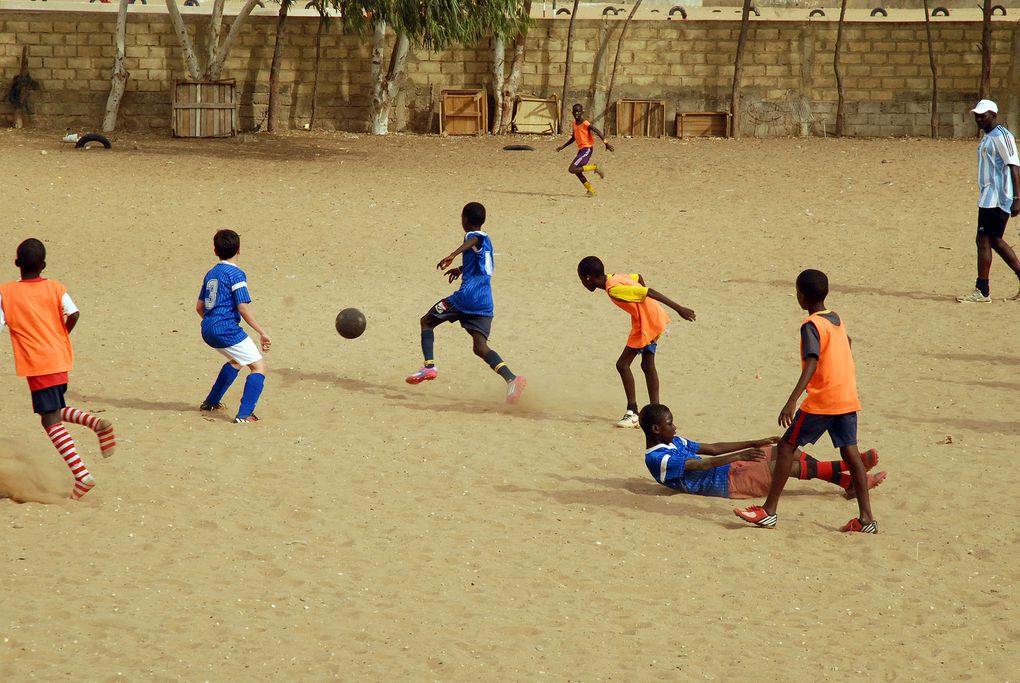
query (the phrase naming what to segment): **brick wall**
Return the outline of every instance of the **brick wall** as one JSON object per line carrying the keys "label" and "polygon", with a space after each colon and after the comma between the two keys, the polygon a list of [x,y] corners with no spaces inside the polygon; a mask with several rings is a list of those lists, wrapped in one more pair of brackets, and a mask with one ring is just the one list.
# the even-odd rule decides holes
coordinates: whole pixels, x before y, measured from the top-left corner
{"label": "brick wall", "polygon": [[[22,46],[28,45],[30,73],[42,86],[32,96],[34,126],[95,128],[102,121],[114,53],[115,13],[0,10],[0,73],[5,89],[18,70]],[[832,130],[837,97],[832,65],[836,22],[755,20],[751,26],[744,72],[742,132],[761,136],[815,134]],[[634,21],[624,46],[613,98],[665,99],[669,133],[677,111],[727,110],[739,21]],[[844,56],[848,134],[864,136],[927,135],[929,131],[930,73],[923,23],[850,22],[846,26]],[[120,110],[120,128],[130,130],[169,130],[171,81],[185,76],[181,53],[167,16],[152,10],[128,16],[127,67],[131,74]],[[368,41],[338,34],[334,28],[323,35],[317,126],[354,131],[366,130],[371,91]],[[412,53],[407,76],[390,129],[423,131],[429,120],[433,93],[444,87],[491,86],[489,41],[477,47]],[[976,99],[980,73],[980,22],[944,20],[932,26],[940,71],[940,133],[946,136],[973,135],[974,125],[967,111]],[[249,129],[265,119],[268,79],[276,17],[251,16],[222,74],[239,82],[241,128]],[[571,100],[583,101],[595,115],[601,111],[621,23],[578,19]],[[298,15],[288,20],[287,48],[281,71],[283,117],[293,128],[308,122],[317,18]],[[567,21],[538,20],[530,35],[522,91],[543,96],[561,92]],[[1020,105],[1020,33],[1013,22],[996,22],[993,34],[993,95],[1014,117]],[[188,16],[196,46],[202,44],[206,16]],[[10,123],[11,109],[5,100],[0,107],[0,124]]]}

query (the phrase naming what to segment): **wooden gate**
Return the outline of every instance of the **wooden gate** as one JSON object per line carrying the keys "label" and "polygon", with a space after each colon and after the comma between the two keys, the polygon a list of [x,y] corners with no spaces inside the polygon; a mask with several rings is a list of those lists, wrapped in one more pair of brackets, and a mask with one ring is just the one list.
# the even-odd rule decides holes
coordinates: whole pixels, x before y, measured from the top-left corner
{"label": "wooden gate", "polygon": [[225,137],[237,134],[238,122],[235,80],[203,82],[185,81],[175,81],[172,96],[172,132],[175,137]]}

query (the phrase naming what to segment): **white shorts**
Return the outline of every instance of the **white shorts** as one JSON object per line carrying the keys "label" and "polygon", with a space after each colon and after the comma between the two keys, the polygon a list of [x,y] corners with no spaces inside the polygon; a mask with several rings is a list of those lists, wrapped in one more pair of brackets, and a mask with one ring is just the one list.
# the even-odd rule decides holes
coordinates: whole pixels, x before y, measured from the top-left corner
{"label": "white shorts", "polygon": [[218,351],[229,359],[243,366],[249,365],[262,359],[262,355],[255,343],[250,337],[246,337],[243,341],[229,347],[216,349]]}

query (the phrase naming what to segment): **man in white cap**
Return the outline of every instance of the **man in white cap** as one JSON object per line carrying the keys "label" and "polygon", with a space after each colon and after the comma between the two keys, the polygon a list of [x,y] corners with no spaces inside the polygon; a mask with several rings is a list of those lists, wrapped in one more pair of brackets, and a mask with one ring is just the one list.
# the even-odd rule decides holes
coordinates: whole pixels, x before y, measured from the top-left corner
{"label": "man in white cap", "polygon": [[[997,104],[991,100],[981,99],[972,110],[977,125],[985,134],[980,141],[978,151],[978,183],[980,191],[976,240],[978,273],[974,291],[956,298],[960,303],[990,303],[989,288],[989,277],[993,249],[1020,278],[1020,259],[1003,237],[1008,218],[1020,214],[1020,160],[1018,156],[1015,138],[1005,127],[997,124]],[[1018,291],[1011,300],[1020,300],[1020,289]]]}

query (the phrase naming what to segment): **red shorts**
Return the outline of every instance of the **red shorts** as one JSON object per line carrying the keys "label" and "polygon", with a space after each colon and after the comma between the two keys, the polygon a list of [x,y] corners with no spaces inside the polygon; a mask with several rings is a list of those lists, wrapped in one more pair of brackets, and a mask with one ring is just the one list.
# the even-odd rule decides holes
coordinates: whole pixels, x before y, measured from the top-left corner
{"label": "red shorts", "polygon": [[772,472],[770,464],[774,458],[773,447],[766,445],[763,449],[766,453],[766,460],[754,462],[748,461],[739,461],[731,463],[729,475],[729,499],[739,499],[756,498],[767,495],[772,479]]}

